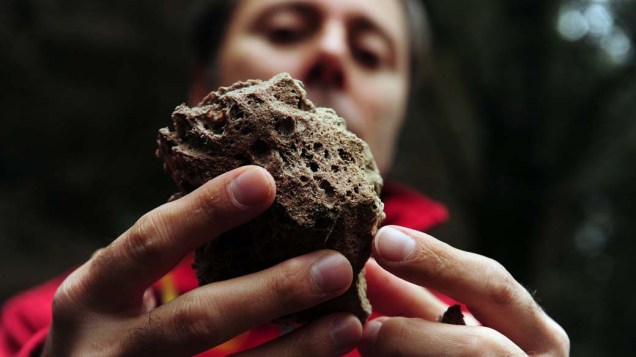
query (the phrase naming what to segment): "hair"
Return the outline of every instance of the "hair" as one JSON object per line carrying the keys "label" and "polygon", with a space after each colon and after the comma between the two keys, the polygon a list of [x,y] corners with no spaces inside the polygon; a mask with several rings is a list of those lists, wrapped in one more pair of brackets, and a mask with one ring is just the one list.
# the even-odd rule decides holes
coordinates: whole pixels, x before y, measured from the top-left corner
{"label": "hair", "polygon": [[[199,65],[208,67],[214,70],[218,53],[234,11],[238,5],[238,0],[203,0],[198,3],[193,12],[193,27],[191,33],[191,44],[195,62]],[[421,0],[401,0],[406,16],[409,39],[409,63],[411,76],[410,81],[411,93],[421,84],[422,76],[431,44],[430,29],[428,25],[427,14]],[[214,76],[214,72],[209,73]]]}

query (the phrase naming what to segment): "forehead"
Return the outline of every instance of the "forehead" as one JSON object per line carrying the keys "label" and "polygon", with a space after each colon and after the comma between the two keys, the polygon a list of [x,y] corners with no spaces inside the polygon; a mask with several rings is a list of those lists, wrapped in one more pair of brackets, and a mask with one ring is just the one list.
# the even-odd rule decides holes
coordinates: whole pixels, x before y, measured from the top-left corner
{"label": "forehead", "polygon": [[275,10],[279,8],[296,7],[310,8],[316,10],[318,14],[328,18],[355,19],[361,19],[369,22],[380,29],[396,43],[407,43],[406,15],[404,11],[403,0],[240,0],[235,19],[247,21],[269,11]]}

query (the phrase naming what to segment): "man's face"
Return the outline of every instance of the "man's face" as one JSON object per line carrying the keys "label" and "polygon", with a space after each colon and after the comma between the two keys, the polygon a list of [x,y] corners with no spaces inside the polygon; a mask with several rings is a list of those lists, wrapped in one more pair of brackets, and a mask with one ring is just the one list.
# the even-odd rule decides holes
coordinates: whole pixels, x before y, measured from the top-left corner
{"label": "man's face", "polygon": [[386,172],[390,166],[395,142],[404,117],[408,87],[408,36],[403,8],[399,0],[242,0],[235,11],[219,53],[218,62],[218,77],[222,85],[227,85],[239,80],[254,78],[267,79],[280,72],[289,72],[293,77],[303,81],[309,97],[316,105],[334,108],[339,115],[345,118],[349,129],[368,142],[381,171]]}

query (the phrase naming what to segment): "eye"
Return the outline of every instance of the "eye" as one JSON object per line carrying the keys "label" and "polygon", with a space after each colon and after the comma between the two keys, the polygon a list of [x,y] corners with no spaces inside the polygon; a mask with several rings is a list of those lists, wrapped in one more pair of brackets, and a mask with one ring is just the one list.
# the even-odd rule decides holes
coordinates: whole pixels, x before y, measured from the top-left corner
{"label": "eye", "polygon": [[358,49],[353,51],[354,58],[362,65],[370,69],[376,69],[380,67],[381,63],[380,56],[371,51],[362,49]]}
{"label": "eye", "polygon": [[283,27],[276,28],[272,28],[268,30],[266,35],[268,39],[271,43],[284,45],[288,44],[292,44],[301,40],[304,36],[304,32],[301,28]]}
{"label": "eye", "polygon": [[363,30],[352,33],[351,44],[353,57],[359,64],[368,69],[377,70],[388,64],[388,59],[390,56],[390,50],[384,39],[374,31]]}
{"label": "eye", "polygon": [[291,8],[284,8],[268,15],[259,26],[261,34],[271,43],[277,45],[288,45],[295,44],[300,41],[311,35],[313,23],[313,16],[299,9]]}

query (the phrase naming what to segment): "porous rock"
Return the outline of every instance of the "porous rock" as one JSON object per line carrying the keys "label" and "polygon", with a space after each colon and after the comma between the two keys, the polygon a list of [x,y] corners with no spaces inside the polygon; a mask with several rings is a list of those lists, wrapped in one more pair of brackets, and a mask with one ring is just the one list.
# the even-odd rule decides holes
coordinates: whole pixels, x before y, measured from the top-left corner
{"label": "porous rock", "polygon": [[363,268],[371,253],[371,241],[384,217],[383,205],[379,198],[382,181],[367,144],[345,128],[345,122],[332,109],[315,107],[308,99],[301,83],[284,72],[267,81],[252,80],[225,87],[209,94],[196,107],[178,106],[172,115],[174,130],[163,128],[159,133],[157,154],[164,162],[164,167],[172,176],[182,195],[186,194],[218,175],[244,165],[258,165],[268,170],[276,181],[277,193],[274,203],[268,210],[252,221],[227,232],[196,250],[194,266],[200,285],[233,278],[267,268],[290,258],[320,249],[334,249],[345,255],[353,267],[354,282],[346,293],[335,299],[282,319],[286,321],[303,322],[330,312],[350,311],[364,322],[370,313]]}

